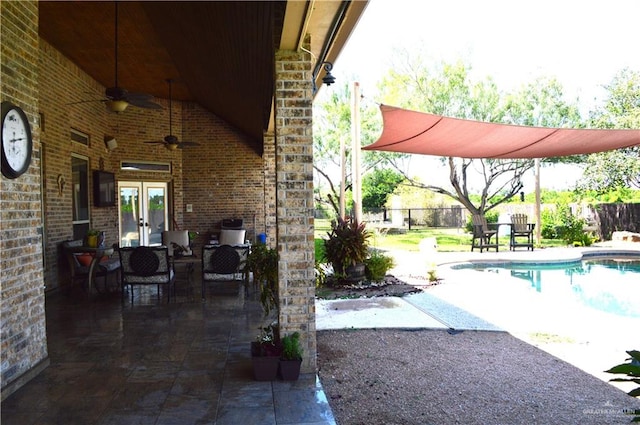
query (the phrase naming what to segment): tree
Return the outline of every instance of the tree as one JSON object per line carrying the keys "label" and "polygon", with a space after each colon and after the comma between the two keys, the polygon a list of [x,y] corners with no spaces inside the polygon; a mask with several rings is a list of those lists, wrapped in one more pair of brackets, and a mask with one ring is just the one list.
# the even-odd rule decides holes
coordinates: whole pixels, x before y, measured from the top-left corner
{"label": "tree", "polygon": [[404,179],[403,175],[392,169],[384,168],[386,169],[375,169],[371,172],[365,175],[363,179],[362,202],[363,208],[370,209],[375,209],[384,207],[390,194],[392,194],[397,187]]}
{"label": "tree", "polygon": [[[500,92],[491,78],[473,82],[470,77],[471,67],[460,61],[454,64],[443,63],[438,66],[427,66],[418,60],[409,59],[407,54],[403,63],[394,67],[383,81],[380,87],[385,102],[399,106],[452,117],[513,124],[549,126],[575,126],[580,116],[576,106],[565,102],[562,98],[563,94],[561,85],[554,79],[540,78],[511,94],[505,95]],[[483,214],[518,194],[523,187],[522,176],[533,167],[533,160],[520,160],[474,159],[449,157],[443,159],[449,166],[450,188],[411,181],[416,185],[447,196],[461,203],[473,214]],[[480,182],[480,202],[474,203],[470,197],[470,184]]]}
{"label": "tree", "polygon": [[[347,147],[351,146],[352,135],[351,110],[351,88],[349,83],[345,83],[341,86],[332,86],[331,91],[325,89],[323,97],[318,98],[314,104],[314,167],[315,181],[314,190],[316,206],[329,207],[337,216],[339,212],[340,177],[341,163],[340,145],[342,139]],[[361,102],[361,119],[360,128],[361,138],[360,145],[367,145],[373,143],[381,132],[382,122],[377,106],[371,102]],[[364,175],[371,170],[383,167],[389,158],[395,158],[396,163],[405,155],[370,151],[362,151],[362,174]],[[351,187],[351,149],[346,149],[346,178],[345,191],[349,191]]]}
{"label": "tree", "polygon": [[[640,188],[640,146],[588,155],[584,162],[585,164],[584,178],[578,188],[582,192],[592,190],[602,194],[612,190],[628,187]],[[591,126],[597,128],[640,129],[640,72],[624,69],[617,73],[610,84],[604,87],[608,90],[608,98],[603,106],[590,113]]]}

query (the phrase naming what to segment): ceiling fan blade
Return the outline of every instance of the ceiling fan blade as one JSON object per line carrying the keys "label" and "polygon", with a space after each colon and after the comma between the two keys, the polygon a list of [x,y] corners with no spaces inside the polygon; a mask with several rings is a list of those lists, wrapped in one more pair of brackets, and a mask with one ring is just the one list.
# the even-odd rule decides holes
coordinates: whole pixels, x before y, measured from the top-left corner
{"label": "ceiling fan blade", "polygon": [[166,142],[162,141],[146,141],[142,143],[149,144],[166,144]]}
{"label": "ceiling fan blade", "polygon": [[106,100],[102,99],[94,99],[92,100],[85,100],[73,102],[67,103],[64,105],[74,105],[87,103],[98,102],[103,102]]}
{"label": "ceiling fan blade", "polygon": [[155,110],[163,109],[162,106],[156,103],[149,100],[134,98],[128,96],[124,99],[133,106],[141,108],[150,109],[157,109]]}
{"label": "ceiling fan blade", "polygon": [[180,145],[181,148],[185,146],[200,146],[200,143],[195,142],[185,141],[186,142],[181,142]]}

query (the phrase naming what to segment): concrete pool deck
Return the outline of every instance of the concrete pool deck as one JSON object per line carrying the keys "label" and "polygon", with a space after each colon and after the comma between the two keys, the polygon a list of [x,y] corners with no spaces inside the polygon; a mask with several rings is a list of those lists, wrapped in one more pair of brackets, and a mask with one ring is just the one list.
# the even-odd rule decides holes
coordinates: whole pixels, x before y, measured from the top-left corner
{"label": "concrete pool deck", "polygon": [[[433,252],[402,251],[387,253],[395,258],[396,265],[389,273],[406,282],[415,286],[428,288],[427,292],[407,296],[402,298],[392,297],[339,300],[316,300],[316,329],[321,330],[332,329],[393,327],[406,328],[450,328],[464,330],[508,330],[473,313],[469,307],[461,307],[459,300],[477,288],[476,281],[471,285],[465,285],[466,275],[460,270],[454,270],[449,267],[455,264],[474,262],[491,263],[510,262],[538,264],[579,261],[584,257],[637,255],[640,259],[640,244],[634,243],[607,244],[609,245],[583,248],[560,248],[540,249],[532,251],[466,252]],[[445,285],[426,286],[425,277],[428,269],[437,266],[437,275]],[[481,288],[480,292],[474,295],[470,301],[480,301],[485,304],[492,302],[483,295],[490,288]],[[523,315],[515,311],[509,328]],[[498,306],[505,306],[501,300],[497,300]]]}
{"label": "concrete pool deck", "polygon": [[[396,267],[389,272],[406,283],[424,287],[423,292],[402,297],[385,297],[374,299],[316,300],[316,330],[377,328],[450,329],[458,331],[505,331],[607,382],[612,376],[602,371],[626,360],[626,350],[640,349],[640,335],[629,330],[640,329],[640,318],[618,318],[603,314],[594,314],[587,317],[567,310],[566,303],[559,301],[555,303],[534,299],[521,288],[506,285],[503,279],[494,279],[492,275],[481,279],[470,270],[453,270],[450,266],[456,263],[473,262],[497,262],[508,261],[537,263],[578,261],[585,256],[611,256],[640,255],[640,244],[625,243],[614,246],[579,248],[559,248],[510,252],[405,252],[390,253],[396,260]],[[442,278],[441,284],[426,287],[425,271],[434,264],[438,265],[438,277]]]}

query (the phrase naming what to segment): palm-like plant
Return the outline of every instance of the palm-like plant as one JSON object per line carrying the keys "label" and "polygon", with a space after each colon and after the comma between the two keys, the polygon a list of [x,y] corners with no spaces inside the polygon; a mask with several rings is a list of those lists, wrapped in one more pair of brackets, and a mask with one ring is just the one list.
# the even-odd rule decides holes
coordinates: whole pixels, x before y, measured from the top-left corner
{"label": "palm-like plant", "polygon": [[346,218],[340,218],[336,221],[332,221],[332,228],[328,235],[328,239],[324,241],[326,259],[333,264],[334,272],[340,274],[346,274],[346,269],[351,266],[364,263],[369,254],[368,247],[368,241],[371,235],[369,231],[365,228],[365,223],[358,223],[348,217]]}

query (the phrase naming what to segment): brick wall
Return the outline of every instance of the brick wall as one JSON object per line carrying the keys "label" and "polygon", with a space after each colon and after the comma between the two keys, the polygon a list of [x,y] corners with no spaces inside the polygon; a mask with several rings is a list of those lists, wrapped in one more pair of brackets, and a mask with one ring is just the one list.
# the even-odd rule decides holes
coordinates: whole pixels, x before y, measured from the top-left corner
{"label": "brick wall", "polygon": [[201,145],[183,150],[184,188],[184,205],[191,204],[194,212],[188,213],[184,207],[179,213],[183,215],[184,229],[200,231],[200,242],[206,242],[210,234],[219,232],[221,219],[230,218],[242,218],[247,232],[246,238],[255,241],[255,235],[265,231],[265,201],[263,159],[246,142],[245,137],[219,118],[206,112],[198,104],[185,104],[182,119],[184,123],[183,140],[197,142]]}
{"label": "brick wall", "polygon": [[22,108],[26,114],[31,127],[33,139],[32,162],[26,173],[13,180],[0,175],[0,274],[1,290],[0,305],[1,315],[0,326],[1,378],[3,399],[24,381],[30,379],[30,373],[45,366],[47,362],[46,330],[45,326],[41,226],[42,217],[41,190],[40,129],[38,115],[38,2],[16,1],[1,1],[0,6],[1,69],[0,82],[1,100],[10,102]]}
{"label": "brick wall", "polygon": [[312,86],[310,54],[302,52],[280,51],[276,54],[276,90],[275,109],[276,139],[277,241],[279,256],[280,326],[282,335],[297,331],[301,334],[304,351],[302,370],[309,372],[316,372],[315,303],[313,192]]}
{"label": "brick wall", "polygon": [[[46,282],[48,289],[64,284],[68,276],[58,248],[62,241],[72,238],[71,154],[78,154],[89,158],[91,171],[102,168],[116,174],[117,181],[157,181],[169,183],[172,194],[170,210],[170,222],[181,228],[199,232],[199,243],[206,241],[210,233],[216,233],[223,218],[239,217],[244,219],[248,238],[253,240],[255,233],[265,232],[264,185],[263,159],[247,146],[242,135],[226,123],[196,104],[172,101],[172,133],[182,141],[196,141],[201,145],[171,152],[161,145],[148,145],[145,141],[162,140],[169,132],[168,99],[155,99],[164,108],[160,111],[130,107],[122,114],[109,113],[100,100],[105,89],[45,42],[41,41],[40,64],[42,71],[40,83],[41,108],[46,124],[43,133],[45,180],[44,200],[46,215]],[[94,207],[92,200],[90,204],[91,227],[106,230],[107,244],[118,243],[118,207]],[[167,162],[171,164],[172,173],[143,172],[120,170],[121,160],[133,160]],[[69,141],[71,127],[91,136],[89,147]],[[115,136],[118,146],[113,152],[106,149],[104,140],[105,135]],[[57,176],[62,176],[67,183],[62,194],[58,192]],[[68,105],[76,101],[97,99],[97,101]],[[186,213],[186,204],[192,204],[193,213]]]}

